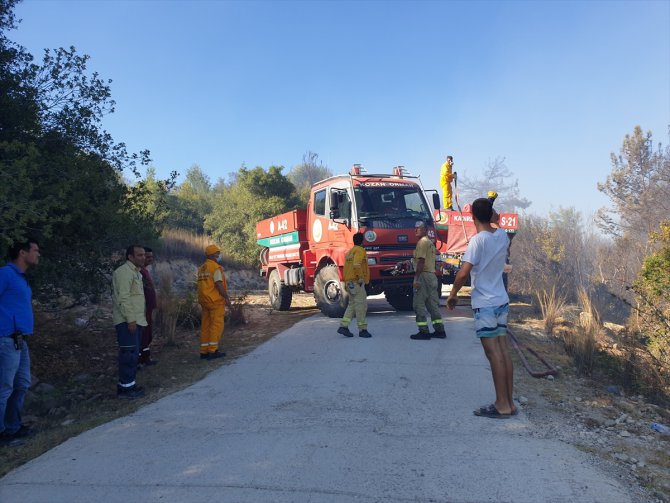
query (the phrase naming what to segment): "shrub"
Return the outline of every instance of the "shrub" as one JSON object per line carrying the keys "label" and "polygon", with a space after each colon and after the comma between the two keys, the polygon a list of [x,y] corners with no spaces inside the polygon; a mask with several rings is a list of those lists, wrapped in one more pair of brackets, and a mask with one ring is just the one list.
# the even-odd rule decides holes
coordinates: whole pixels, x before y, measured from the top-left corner
{"label": "shrub", "polygon": [[[580,288],[578,292],[578,298],[581,309],[578,322],[574,329],[568,337],[572,338],[569,344],[571,354],[578,372],[582,374],[589,375],[592,373],[596,351],[596,344],[602,329],[600,317],[585,289]],[[566,344],[566,351],[568,347],[568,344]]]}
{"label": "shrub", "polygon": [[245,314],[245,307],[248,296],[248,292],[244,292],[237,297],[231,300],[232,305],[227,310],[226,318],[227,326],[232,327],[248,323]]}
{"label": "shrub", "polygon": [[179,299],[172,288],[173,276],[170,270],[165,270],[160,273],[159,280],[160,288],[157,297],[157,306],[156,325],[161,335],[166,338],[168,345],[172,346],[176,345],[175,336],[180,303]]}
{"label": "shrub", "polygon": [[536,295],[544,323],[544,328],[546,334],[551,335],[564,308],[566,303],[565,297],[557,294],[555,286],[550,289],[552,290],[543,290],[535,294]]}

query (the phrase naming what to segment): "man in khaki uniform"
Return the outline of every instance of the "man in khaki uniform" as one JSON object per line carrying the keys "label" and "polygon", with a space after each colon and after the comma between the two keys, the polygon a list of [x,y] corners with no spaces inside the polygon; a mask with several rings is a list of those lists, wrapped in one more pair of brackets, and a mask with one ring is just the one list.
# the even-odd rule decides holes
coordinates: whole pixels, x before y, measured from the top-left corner
{"label": "man in khaki uniform", "polygon": [[[427,236],[427,227],[425,222],[417,221],[415,229],[416,234],[419,239],[414,252],[414,260],[415,274],[413,286],[414,290],[413,303],[418,329],[418,333],[411,335],[411,339],[418,340],[429,340],[433,338],[446,338],[443,322],[439,308],[438,284],[435,272],[435,265],[436,249],[434,244]],[[430,335],[427,319],[429,313],[434,329],[434,333]]]}
{"label": "man in khaki uniform", "polygon": [[143,329],[147,324],[146,318],[144,289],[140,269],[145,263],[145,251],[143,247],[136,245],[130,245],[126,251],[126,262],[115,270],[112,276],[113,290],[113,321],[117,335],[119,350],[118,362],[119,366],[119,379],[117,387],[117,394],[119,398],[132,399],[138,398],[144,395],[143,389],[135,384],[140,343]]}
{"label": "man in khaki uniform", "polygon": [[339,333],[347,337],[353,337],[354,334],[347,328],[355,314],[359,331],[359,336],[365,338],[371,337],[371,335],[367,330],[367,323],[366,319],[367,307],[367,293],[364,285],[369,283],[370,277],[367,259],[367,254],[364,248],[362,248],[363,238],[363,234],[358,233],[353,236],[354,245],[345,257],[344,274],[344,280],[349,296],[349,302],[340,324]]}

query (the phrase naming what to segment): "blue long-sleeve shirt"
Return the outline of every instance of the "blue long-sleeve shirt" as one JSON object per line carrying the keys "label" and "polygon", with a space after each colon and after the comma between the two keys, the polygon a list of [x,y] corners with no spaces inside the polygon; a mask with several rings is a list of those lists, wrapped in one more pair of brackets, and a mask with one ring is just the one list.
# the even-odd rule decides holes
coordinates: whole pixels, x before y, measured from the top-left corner
{"label": "blue long-sleeve shirt", "polygon": [[10,336],[16,331],[26,334],[32,334],[34,329],[34,322],[32,304],[32,293],[25,274],[12,262],[7,265],[0,268],[0,337]]}

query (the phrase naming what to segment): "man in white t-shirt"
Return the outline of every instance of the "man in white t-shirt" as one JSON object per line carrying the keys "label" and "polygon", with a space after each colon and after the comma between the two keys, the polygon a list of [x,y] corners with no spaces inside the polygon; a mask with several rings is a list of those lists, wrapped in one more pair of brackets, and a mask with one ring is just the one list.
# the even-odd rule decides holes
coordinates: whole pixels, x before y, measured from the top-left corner
{"label": "man in white t-shirt", "polygon": [[505,231],[493,227],[490,222],[493,214],[492,202],[485,198],[479,198],[472,205],[472,212],[477,234],[470,242],[464,255],[462,268],[457,274],[446,304],[451,311],[457,304],[457,293],[471,275],[471,298],[474,315],[476,335],[480,340],[490,364],[497,400],[492,404],[473,411],[475,415],[484,417],[506,419],[517,412],[513,402],[513,364],[508,352],[506,336],[509,305],[509,298],[505,289],[502,275],[506,260],[509,241]]}

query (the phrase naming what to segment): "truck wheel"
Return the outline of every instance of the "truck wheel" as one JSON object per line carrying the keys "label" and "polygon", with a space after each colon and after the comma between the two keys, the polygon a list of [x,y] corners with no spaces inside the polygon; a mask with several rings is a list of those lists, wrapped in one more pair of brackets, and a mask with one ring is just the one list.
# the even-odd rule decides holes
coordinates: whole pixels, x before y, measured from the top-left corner
{"label": "truck wheel", "polygon": [[281,311],[286,311],[290,309],[292,298],[292,291],[290,287],[282,283],[278,272],[275,268],[270,274],[268,282],[268,289],[271,306],[275,309]]}
{"label": "truck wheel", "polygon": [[315,279],[314,288],[314,295],[317,306],[321,311],[325,315],[332,318],[341,318],[345,312],[348,302],[348,295],[343,285],[340,281],[337,268],[333,263],[322,268],[318,273]]}
{"label": "truck wheel", "polygon": [[392,307],[398,311],[413,311],[413,292],[411,288],[406,289],[400,289],[388,290],[384,292],[386,300]]}

